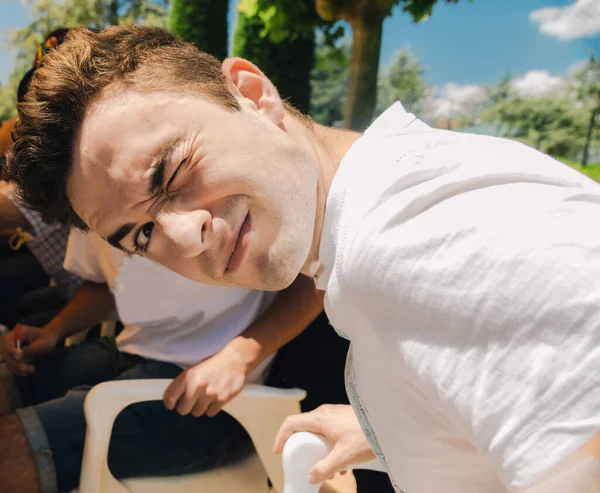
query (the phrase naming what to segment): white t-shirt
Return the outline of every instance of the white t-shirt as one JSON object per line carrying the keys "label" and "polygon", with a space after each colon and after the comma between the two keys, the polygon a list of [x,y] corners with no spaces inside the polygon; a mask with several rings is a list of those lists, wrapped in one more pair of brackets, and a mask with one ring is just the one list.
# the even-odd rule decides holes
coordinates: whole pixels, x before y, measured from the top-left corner
{"label": "white t-shirt", "polygon": [[347,368],[347,386],[351,401],[372,444],[384,459],[397,487],[406,493],[494,493],[524,490],[561,462],[600,430],[600,185],[564,165],[524,145],[508,140],[431,129],[397,104],[384,113],[350,149],[336,174],[327,202],[320,252],[321,269],[316,282],[326,292],[325,309],[333,326],[353,341]]}
{"label": "white t-shirt", "polygon": [[[73,231],[69,238],[65,260],[65,268],[86,280],[98,283],[107,283],[115,297],[118,314],[125,327],[116,339],[119,350],[151,359],[170,362],[183,367],[195,365],[219,351],[231,340],[243,332],[274,299],[275,294],[241,288],[224,287],[197,283],[181,276],[160,265],[139,256],[128,256],[111,246],[94,233],[84,234]],[[272,358],[268,358],[252,376],[258,376]]]}

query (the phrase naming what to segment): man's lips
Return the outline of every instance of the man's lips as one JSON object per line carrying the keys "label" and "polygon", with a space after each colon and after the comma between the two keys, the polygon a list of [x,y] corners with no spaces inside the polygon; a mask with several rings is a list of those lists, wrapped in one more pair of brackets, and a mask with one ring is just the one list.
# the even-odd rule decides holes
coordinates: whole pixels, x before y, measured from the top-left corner
{"label": "man's lips", "polygon": [[225,271],[229,273],[233,272],[239,268],[243,259],[247,246],[247,242],[243,240],[245,236],[250,230],[250,213],[248,211],[238,229],[235,237],[235,241],[233,244],[232,249]]}

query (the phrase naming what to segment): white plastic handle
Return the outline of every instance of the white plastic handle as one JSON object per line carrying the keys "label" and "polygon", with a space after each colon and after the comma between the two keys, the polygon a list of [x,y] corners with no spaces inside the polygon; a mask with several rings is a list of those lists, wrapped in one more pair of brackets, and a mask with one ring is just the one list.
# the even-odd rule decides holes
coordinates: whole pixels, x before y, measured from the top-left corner
{"label": "white plastic handle", "polygon": [[[308,481],[308,473],[313,466],[328,455],[333,447],[321,436],[307,432],[298,432],[289,437],[284,446],[283,452],[284,488],[283,493],[318,493],[321,484],[311,485]],[[367,469],[386,473],[385,469],[378,459],[375,459],[366,463],[353,465],[348,469]]]}

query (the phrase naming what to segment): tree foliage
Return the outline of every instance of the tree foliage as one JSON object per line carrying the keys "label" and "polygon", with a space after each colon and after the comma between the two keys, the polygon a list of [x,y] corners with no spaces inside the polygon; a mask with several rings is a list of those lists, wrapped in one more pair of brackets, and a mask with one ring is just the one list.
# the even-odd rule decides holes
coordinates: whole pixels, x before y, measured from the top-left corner
{"label": "tree foliage", "polygon": [[585,136],[585,112],[580,109],[574,107],[573,102],[566,99],[543,98],[525,99],[517,97],[510,97],[493,105],[486,113],[487,119],[501,126],[504,135],[521,141],[551,155],[569,158],[579,153],[583,147]]}
{"label": "tree foliage", "polygon": [[502,80],[497,84],[492,85],[487,87],[487,98],[489,106],[505,101],[511,97],[511,88],[512,76],[510,73],[506,73]]}
{"label": "tree foliage", "polygon": [[228,21],[227,17],[229,2],[225,0],[172,0],[168,26],[169,30],[178,35],[184,40],[222,60],[227,57],[228,47]]}
{"label": "tree foliage", "polygon": [[271,79],[278,89],[281,96],[287,99],[302,112],[308,113],[310,104],[310,74],[314,62],[315,40],[315,29],[321,22],[314,9],[313,0],[299,0],[284,3],[277,0],[240,0],[236,30],[234,36],[234,55],[243,57],[253,62]]}
{"label": "tree foliage", "polygon": [[87,26],[91,28],[103,28],[113,24],[140,24],[164,27],[166,25],[167,9],[166,0],[63,0],[59,2],[52,0],[38,0],[30,5],[32,21],[24,28],[10,32],[8,42],[15,48],[16,52],[14,67],[7,84],[2,87],[0,94],[0,118],[6,118],[15,113],[17,85],[22,76],[31,66],[36,48],[47,33],[59,27]]}
{"label": "tree foliage", "polygon": [[315,54],[315,63],[311,75],[311,94],[310,115],[316,122],[329,126],[338,126],[343,125],[344,111],[348,87],[351,46],[349,42],[345,42],[339,45],[331,44],[319,36]]}
{"label": "tree foliage", "polygon": [[378,87],[378,103],[376,113],[380,114],[392,104],[396,101],[401,101],[406,110],[412,112],[418,112],[419,104],[427,94],[427,84],[424,78],[424,71],[419,61],[411,56],[407,50],[401,50],[396,53],[392,62],[380,73]]}
{"label": "tree foliage", "polygon": [[598,134],[600,130],[600,61],[592,54],[582,70],[575,74],[574,83],[577,95],[577,99],[581,102],[588,113],[588,123],[585,142],[582,154],[581,163],[584,167],[588,164],[590,148],[594,134],[598,139]]}

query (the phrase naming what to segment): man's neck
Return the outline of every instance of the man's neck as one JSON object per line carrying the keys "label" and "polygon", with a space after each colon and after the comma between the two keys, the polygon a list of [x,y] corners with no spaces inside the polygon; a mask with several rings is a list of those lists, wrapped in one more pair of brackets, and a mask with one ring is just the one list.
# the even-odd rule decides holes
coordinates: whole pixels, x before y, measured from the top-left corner
{"label": "man's neck", "polygon": [[335,175],[344,157],[352,145],[363,134],[349,130],[326,127],[315,123],[311,127],[287,114],[284,123],[289,133],[312,155],[317,167],[318,174],[317,195],[317,204],[312,246],[308,257],[300,273],[313,277],[318,263],[320,242],[324,219],[327,198]]}

